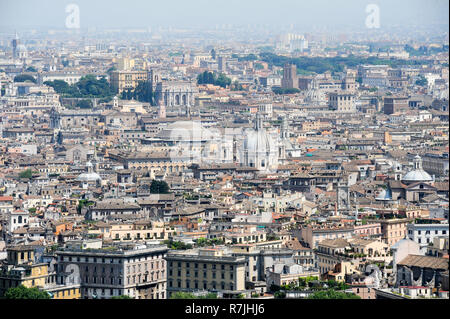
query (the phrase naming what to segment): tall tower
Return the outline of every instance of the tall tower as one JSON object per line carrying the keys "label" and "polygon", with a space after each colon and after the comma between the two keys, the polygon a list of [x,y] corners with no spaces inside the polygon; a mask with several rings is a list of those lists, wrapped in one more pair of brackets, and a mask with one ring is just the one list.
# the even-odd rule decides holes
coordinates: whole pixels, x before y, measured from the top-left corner
{"label": "tall tower", "polygon": [[159,101],[159,107],[158,114],[159,118],[166,118],[166,108],[164,102],[163,98],[162,100],[161,98]]}
{"label": "tall tower", "polygon": [[13,59],[15,60],[17,57],[17,48],[19,44],[19,38],[17,33],[16,31],[14,39],[12,40],[13,54]]}
{"label": "tall tower", "polygon": [[281,127],[280,134],[281,139],[287,139],[288,137],[288,124],[287,117],[285,116],[283,116],[282,123]]}
{"label": "tall tower", "polygon": [[257,112],[256,117],[254,129],[257,131],[259,131],[263,129],[263,120],[260,114],[258,113]]}
{"label": "tall tower", "polygon": [[297,88],[298,90],[298,83],[297,68],[295,64],[288,64],[288,63],[284,65],[282,83],[282,88],[286,89],[287,88]]}

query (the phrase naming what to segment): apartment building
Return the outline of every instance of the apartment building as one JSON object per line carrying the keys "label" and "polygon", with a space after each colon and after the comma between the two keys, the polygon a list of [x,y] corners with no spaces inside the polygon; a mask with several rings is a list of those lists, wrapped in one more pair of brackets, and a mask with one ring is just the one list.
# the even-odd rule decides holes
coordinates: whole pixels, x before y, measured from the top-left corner
{"label": "apartment building", "polygon": [[110,82],[113,89],[116,93],[121,94],[125,90],[134,90],[138,86],[139,82],[147,81],[148,75],[148,71],[131,71],[115,71],[111,72]]}
{"label": "apartment building", "polygon": [[21,245],[8,248],[6,264],[0,268],[0,297],[4,295],[8,289],[22,285],[28,288],[38,288],[41,290],[47,291],[52,299],[80,299],[80,286],[79,282],[72,280],[68,274],[62,274],[60,282],[56,282],[56,275],[53,268],[49,264],[35,257],[35,247],[30,245]]}
{"label": "apartment building", "polygon": [[336,110],[339,112],[356,112],[355,95],[351,92],[347,92],[343,91],[341,92],[335,92],[329,93],[329,104],[331,109]]}
{"label": "apartment building", "polygon": [[420,223],[407,224],[407,233],[408,238],[416,242],[420,245],[421,252],[426,253],[428,246],[432,245],[435,238],[444,236],[448,238],[449,234],[449,224],[447,223],[443,224],[439,223],[426,224]]}
{"label": "apartment building", "polygon": [[168,250],[165,245],[146,245],[130,244],[128,245],[118,245],[87,249],[75,245],[56,251],[57,261],[58,280],[61,280],[61,274],[74,270],[79,276],[81,287],[81,298],[88,299],[108,299],[114,296],[127,295],[135,299],[166,299],[166,263],[164,259]]}
{"label": "apartment building", "polygon": [[379,223],[381,226],[381,239],[390,246],[394,245],[397,242],[407,236],[407,224],[411,222],[411,219],[382,219],[374,221],[367,221],[370,223]]}
{"label": "apartment building", "polygon": [[245,292],[245,270],[246,262],[244,257],[235,257],[225,253],[223,249],[219,248],[206,248],[183,251],[171,251],[166,255],[168,273],[167,280],[167,294],[169,298],[174,292],[199,292],[204,291],[215,292],[221,295],[225,298],[235,296]]}

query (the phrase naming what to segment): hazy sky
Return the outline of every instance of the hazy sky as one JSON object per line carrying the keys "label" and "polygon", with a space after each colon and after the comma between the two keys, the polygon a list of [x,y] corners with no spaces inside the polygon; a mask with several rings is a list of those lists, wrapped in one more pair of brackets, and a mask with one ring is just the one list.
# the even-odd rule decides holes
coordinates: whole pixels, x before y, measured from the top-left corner
{"label": "hazy sky", "polygon": [[449,0],[161,0],[157,1],[153,0],[37,0],[0,0],[0,26],[12,28],[37,27],[64,27],[67,14],[65,8],[67,4],[74,3],[80,7],[80,28],[98,27],[105,28],[146,27],[159,25],[186,26],[211,26],[227,24],[255,24],[284,25],[293,24],[302,26],[309,25],[326,25],[331,26],[348,25],[363,26],[367,15],[365,11],[366,5],[373,3],[379,5],[381,26],[421,24],[425,25],[434,24],[448,24],[449,14]]}

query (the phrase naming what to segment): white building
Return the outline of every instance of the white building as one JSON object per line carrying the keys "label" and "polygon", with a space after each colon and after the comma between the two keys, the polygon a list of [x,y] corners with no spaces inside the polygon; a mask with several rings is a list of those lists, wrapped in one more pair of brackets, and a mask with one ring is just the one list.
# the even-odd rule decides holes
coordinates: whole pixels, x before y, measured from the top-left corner
{"label": "white building", "polygon": [[25,211],[14,211],[10,213],[9,218],[9,225],[8,230],[10,233],[17,229],[18,228],[28,225],[29,221],[29,212]]}
{"label": "white building", "polygon": [[414,241],[420,245],[421,252],[426,253],[429,245],[433,243],[433,238],[443,236],[448,236],[449,232],[449,224],[447,223],[445,224],[407,224],[407,234],[408,238]]}

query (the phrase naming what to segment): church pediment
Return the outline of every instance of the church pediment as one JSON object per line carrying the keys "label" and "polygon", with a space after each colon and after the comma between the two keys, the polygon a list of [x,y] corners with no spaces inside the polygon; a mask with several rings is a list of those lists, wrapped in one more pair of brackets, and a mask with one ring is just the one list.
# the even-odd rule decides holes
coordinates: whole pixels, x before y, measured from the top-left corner
{"label": "church pediment", "polygon": [[417,191],[424,190],[434,191],[438,190],[434,187],[426,183],[422,182],[417,182],[419,183],[416,183],[409,185],[406,189],[410,191]]}

